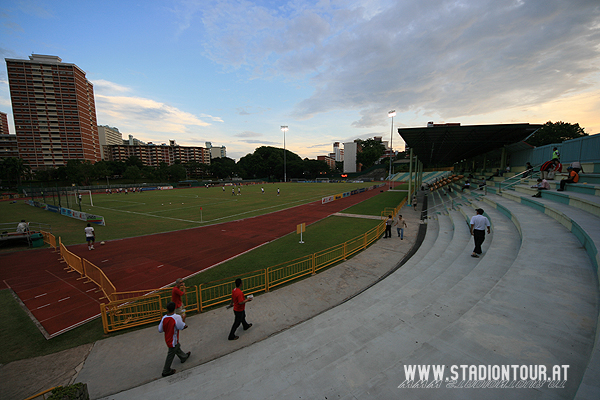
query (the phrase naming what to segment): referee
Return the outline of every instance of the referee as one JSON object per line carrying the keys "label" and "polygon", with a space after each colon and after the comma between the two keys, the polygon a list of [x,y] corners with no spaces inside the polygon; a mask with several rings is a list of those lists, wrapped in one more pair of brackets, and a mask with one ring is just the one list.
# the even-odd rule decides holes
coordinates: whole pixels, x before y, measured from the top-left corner
{"label": "referee", "polygon": [[474,237],[475,247],[471,256],[477,258],[482,253],[481,246],[485,239],[485,231],[487,227],[487,233],[490,234],[490,223],[487,217],[483,216],[484,210],[480,208],[476,210],[477,214],[471,218],[470,223],[470,231],[472,236]]}

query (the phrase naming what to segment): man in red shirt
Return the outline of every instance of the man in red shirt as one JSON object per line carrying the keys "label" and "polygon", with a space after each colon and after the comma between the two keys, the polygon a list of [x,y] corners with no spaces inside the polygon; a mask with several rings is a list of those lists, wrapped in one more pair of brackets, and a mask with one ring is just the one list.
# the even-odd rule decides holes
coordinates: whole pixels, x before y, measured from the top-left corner
{"label": "man in red shirt", "polygon": [[185,294],[186,290],[185,289],[185,284],[181,278],[177,278],[175,286],[172,291],[172,302],[174,302],[176,306],[175,313],[182,317],[183,322],[185,322],[186,316],[186,311],[183,305],[182,298]]}
{"label": "man in red shirt", "polygon": [[179,331],[187,328],[187,326],[179,315],[175,314],[175,303],[169,302],[166,307],[167,309],[167,314],[162,319],[159,325],[158,329],[160,333],[164,333],[165,337],[165,341],[168,347],[168,353],[163,370],[162,375],[164,377],[174,374],[177,370],[171,369],[171,365],[175,356],[177,356],[183,364],[189,357],[191,352],[184,353],[180,348],[179,339]]}
{"label": "man in red shirt", "polygon": [[239,336],[235,336],[235,332],[241,323],[244,330],[248,329],[253,325],[246,322],[245,315],[245,303],[252,301],[252,296],[246,299],[241,289],[242,287],[242,281],[239,277],[235,282],[236,287],[232,293],[232,301],[235,318],[234,323],[230,332],[228,339],[231,340],[235,340],[239,339]]}

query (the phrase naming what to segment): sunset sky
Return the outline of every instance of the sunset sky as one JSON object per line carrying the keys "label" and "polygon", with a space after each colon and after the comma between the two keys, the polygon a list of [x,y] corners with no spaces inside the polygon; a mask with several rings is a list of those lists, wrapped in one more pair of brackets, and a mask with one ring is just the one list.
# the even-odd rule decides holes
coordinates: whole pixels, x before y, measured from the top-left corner
{"label": "sunset sky", "polygon": [[[424,126],[428,121],[473,124],[562,121],[579,124],[590,134],[600,133],[600,3],[596,0],[437,1],[397,0],[246,1],[242,0],[118,1],[27,1],[3,2],[0,6],[0,50],[3,58],[26,58],[33,53],[55,55],[82,68],[94,85],[98,124],[118,127],[125,138],[130,134],[145,142],[164,143],[173,138],[179,145],[226,145],[228,157],[238,159],[262,145],[284,147],[280,125],[289,125],[285,147],[305,158],[331,153],[333,142],[380,136],[389,141],[392,124],[387,111],[395,108],[394,128]],[[5,62],[0,71],[0,110],[9,114],[11,134],[14,130]],[[403,141],[394,133],[394,148],[403,150]]]}

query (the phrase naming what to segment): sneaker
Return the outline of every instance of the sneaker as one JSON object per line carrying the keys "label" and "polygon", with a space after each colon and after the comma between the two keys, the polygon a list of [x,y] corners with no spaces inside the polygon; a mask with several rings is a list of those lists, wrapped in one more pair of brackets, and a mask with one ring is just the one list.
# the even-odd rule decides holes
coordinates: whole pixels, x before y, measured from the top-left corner
{"label": "sneaker", "polygon": [[91,250],[95,249],[94,248],[94,246],[91,246]]}
{"label": "sneaker", "polygon": [[245,330],[243,331],[250,329],[251,328],[253,324],[251,323],[250,323],[247,328],[242,328]]}
{"label": "sneaker", "polygon": [[185,363],[190,356],[191,354],[191,352],[187,352],[186,355],[187,355],[185,359],[181,361],[181,363]]}
{"label": "sneaker", "polygon": [[162,377],[166,377],[172,375],[176,373],[176,370],[175,369],[171,369],[168,373],[162,373]]}
{"label": "sneaker", "polygon": [[235,336],[232,338],[228,338],[228,340],[238,340],[239,338],[239,336]]}

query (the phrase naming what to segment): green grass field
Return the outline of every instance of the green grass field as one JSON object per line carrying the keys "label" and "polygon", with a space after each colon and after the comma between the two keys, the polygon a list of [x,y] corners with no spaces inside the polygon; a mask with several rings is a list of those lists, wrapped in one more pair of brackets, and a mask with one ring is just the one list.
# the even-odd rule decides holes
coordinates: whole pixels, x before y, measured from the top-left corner
{"label": "green grass field", "polygon": [[[373,183],[338,183],[334,184],[318,183],[288,183],[279,185],[270,184],[264,185],[265,194],[261,194],[261,185],[242,186],[241,195],[232,196],[231,191],[232,187],[225,187],[225,191],[220,187],[179,189],[136,193],[107,195],[103,193],[93,195],[93,207],[88,196],[82,196],[82,211],[103,216],[107,226],[95,226],[97,240],[108,240],[139,236],[153,233],[174,231],[246,218],[281,210],[319,200],[323,197],[359,188],[373,185]],[[83,233],[86,222],[71,218],[30,206],[20,200],[16,203],[0,202],[0,223],[14,223],[23,219],[51,225],[53,235],[61,237],[63,243],[68,245],[86,242]],[[51,196],[45,200],[49,204],[53,204]],[[280,196],[276,195],[278,186],[281,190]]]}
{"label": "green grass field", "polygon": [[[198,194],[198,204],[209,204],[208,199],[219,200],[214,202],[213,223],[257,215],[300,204],[319,199],[324,196],[357,188],[359,184],[281,184],[282,194],[277,198],[276,191],[270,195],[266,185],[267,194],[260,195],[260,186],[251,188],[258,189],[258,193],[254,193],[246,187],[242,187],[242,196],[234,196],[238,200],[234,203],[230,188],[224,195],[221,188],[207,188],[132,194],[113,200],[108,195],[94,195],[94,209],[114,202],[103,216],[111,215],[112,224],[107,217],[107,227],[96,227],[105,240],[164,231],[171,231],[200,225],[196,221],[194,225],[181,227],[176,219],[185,214],[185,207],[174,207],[162,213],[161,204],[183,196],[194,200]],[[344,242],[364,233],[378,224],[378,220],[333,216],[308,226],[303,236],[304,244],[299,243],[299,235],[292,233],[195,276],[185,282],[189,286],[235,276],[248,270],[248,265],[252,266],[251,270],[257,270],[295,259]],[[1,364],[21,359],[50,354],[104,338],[101,321],[97,319],[50,340],[46,340],[8,290],[1,290],[0,295],[0,307],[7,311],[0,322],[0,340],[10,344],[0,355]],[[86,223],[26,205],[22,201],[16,204],[0,204],[1,222],[14,221],[22,218],[52,224],[54,232],[64,238],[62,232],[73,228],[77,232],[71,236],[73,243],[79,243]],[[343,211],[344,213],[379,216],[384,207],[396,207],[407,194],[398,192],[385,192]],[[137,201],[148,207],[144,214],[122,212],[130,208],[125,201]],[[153,219],[154,224],[137,226],[145,214],[166,216],[170,218]],[[10,340],[16,329],[20,332],[18,341]],[[108,197],[102,206],[102,196]],[[116,201],[124,203],[118,208]],[[23,210],[18,215],[14,210]],[[183,200],[184,205],[190,200]]]}

